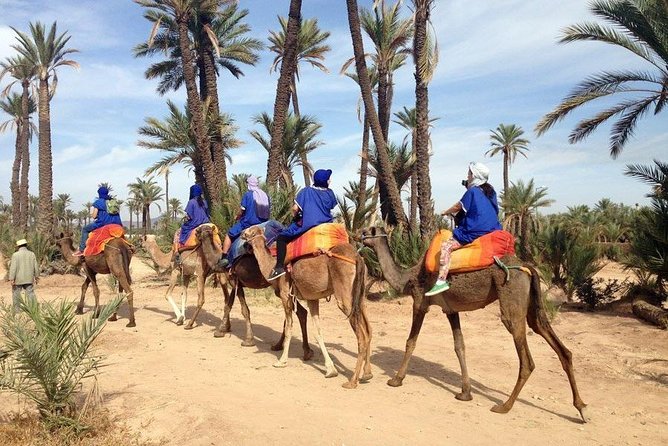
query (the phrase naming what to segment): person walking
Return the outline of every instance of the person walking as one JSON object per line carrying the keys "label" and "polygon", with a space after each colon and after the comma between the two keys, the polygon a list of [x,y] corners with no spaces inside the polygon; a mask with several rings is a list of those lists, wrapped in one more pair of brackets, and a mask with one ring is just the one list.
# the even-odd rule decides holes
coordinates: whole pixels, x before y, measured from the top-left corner
{"label": "person walking", "polygon": [[36,297],[34,291],[34,286],[38,280],[40,270],[34,253],[27,248],[27,239],[21,239],[16,242],[16,251],[12,256],[10,262],[9,280],[12,286],[13,307],[17,311],[20,307],[21,292],[25,291],[27,299],[36,302]]}

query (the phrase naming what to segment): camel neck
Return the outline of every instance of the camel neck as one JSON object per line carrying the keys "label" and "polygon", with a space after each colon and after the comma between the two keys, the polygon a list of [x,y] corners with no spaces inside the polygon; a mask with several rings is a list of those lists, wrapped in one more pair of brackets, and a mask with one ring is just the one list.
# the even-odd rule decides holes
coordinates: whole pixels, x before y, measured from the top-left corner
{"label": "camel neck", "polygon": [[396,290],[403,293],[410,279],[416,276],[421,264],[419,264],[409,269],[400,269],[395,262],[392,256],[388,243],[387,238],[383,237],[377,239],[373,246],[378,258],[383,275],[386,281]]}
{"label": "camel neck", "polygon": [[63,239],[57,244],[60,248],[61,253],[67,263],[73,266],[76,266],[80,264],[82,259],[81,257],[76,257],[72,255],[74,251],[71,240]]}
{"label": "camel neck", "polygon": [[216,265],[222,254],[222,250],[216,246],[213,242],[213,235],[212,233],[200,238],[202,239],[200,240],[201,246],[201,251],[204,258],[210,269],[215,269]]}
{"label": "camel neck", "polygon": [[265,278],[269,276],[276,262],[276,260],[271,254],[269,250],[266,246],[266,239],[262,236],[255,236],[247,242],[251,245],[259,267],[262,273]]}

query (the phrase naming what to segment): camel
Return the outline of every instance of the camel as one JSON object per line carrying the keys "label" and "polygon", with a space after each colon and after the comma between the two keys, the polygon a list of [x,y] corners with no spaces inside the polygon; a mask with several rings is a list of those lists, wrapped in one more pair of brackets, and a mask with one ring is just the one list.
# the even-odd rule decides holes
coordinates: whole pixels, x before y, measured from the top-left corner
{"label": "camel", "polygon": [[[459,312],[481,309],[499,299],[502,322],[513,338],[520,362],[518,379],[510,396],[504,403],[495,405],[491,410],[497,413],[506,413],[510,411],[522,388],[535,367],[528,346],[526,336],[526,322],[538,334],[542,336],[557,354],[568,377],[573,397],[573,404],[579,412],[584,423],[588,421],[585,411],[586,406],[579,394],[574,375],[571,352],[564,346],[551,327],[542,300],[538,272],[532,267],[523,265],[531,271],[531,275],[517,269],[509,269],[507,278],[505,272],[495,265],[478,271],[449,275],[450,289],[440,294],[430,297],[423,295],[436,281],[437,273],[426,272],[424,259],[411,269],[401,270],[393,260],[384,229],[373,227],[362,231],[361,236],[363,244],[373,249],[377,256],[385,279],[396,290],[413,296],[413,312],[411,328],[402,362],[395,376],[387,384],[393,387],[401,386],[407,371],[409,361],[414,349],[426,314],[430,306],[437,305],[445,312],[452,329],[455,351],[460,364],[462,379],[462,391],[455,396],[457,400],[468,401],[472,399],[470,381],[466,365],[464,341],[460,325]],[[513,256],[505,256],[501,261],[507,265],[521,265],[520,260]]]}
{"label": "camel", "polygon": [[[226,269],[224,274],[232,285],[232,293],[226,297],[223,318],[218,328],[214,333],[214,337],[223,337],[225,333],[230,332],[230,312],[237,295],[242,307],[242,313],[246,322],[246,334],[242,346],[255,346],[250,316],[250,312],[245,299],[244,288],[257,289],[273,288],[274,292],[278,297],[278,285],[267,282],[260,270],[256,258],[251,254],[246,254],[237,259],[230,269]],[[204,258],[208,261],[210,267],[214,269],[223,252],[213,241],[213,232],[210,227],[204,226],[198,229],[198,237],[200,241]],[[312,358],[313,354],[308,342],[306,318],[306,311],[303,306],[297,305],[296,311],[301,326],[303,342],[303,359],[308,360]],[[278,342],[270,347],[274,351],[283,350],[283,334]]]}
{"label": "camel", "polygon": [[[284,344],[282,355],[273,367],[285,367],[287,363],[290,339],[292,334],[292,312],[293,292],[296,298],[307,301],[309,313],[316,329],[316,338],[325,360],[326,378],[338,376],[338,372],[326,348],[319,320],[319,300],[334,295],[338,306],[347,317],[357,338],[358,346],[358,355],[355,370],[349,381],[343,384],[344,388],[353,389],[360,382],[365,382],[371,379],[370,356],[371,329],[365,309],[365,287],[366,265],[353,246],[347,243],[332,247],[326,254],[315,256],[303,257],[293,262],[291,272],[275,280],[279,288],[279,294],[285,311]],[[275,261],[266,245],[266,240],[262,229],[256,226],[246,229],[241,235],[252,247],[260,269],[265,278],[269,276]],[[360,376],[363,367],[365,372]]]}
{"label": "camel", "polygon": [[[81,294],[80,301],[76,308],[76,314],[83,314],[83,310],[85,295],[89,285],[92,284],[95,300],[94,317],[98,317],[100,312],[99,299],[100,292],[96,280],[96,274],[111,274],[118,280],[119,292],[125,291],[129,308],[129,321],[126,327],[136,327],[133,303],[133,291],[131,287],[131,279],[129,267],[133,251],[126,241],[116,238],[107,243],[103,252],[93,256],[78,257],[72,255],[74,248],[71,234],[61,233],[57,241],[58,246],[65,260],[73,266],[83,266],[86,278],[81,288]],[[117,314],[115,311],[108,320],[117,321]]]}
{"label": "camel", "polygon": [[166,253],[161,250],[156,241],[156,236],[152,234],[143,235],[141,244],[157,267],[159,272],[164,272],[172,269],[174,265],[172,261],[173,257],[173,250]]}

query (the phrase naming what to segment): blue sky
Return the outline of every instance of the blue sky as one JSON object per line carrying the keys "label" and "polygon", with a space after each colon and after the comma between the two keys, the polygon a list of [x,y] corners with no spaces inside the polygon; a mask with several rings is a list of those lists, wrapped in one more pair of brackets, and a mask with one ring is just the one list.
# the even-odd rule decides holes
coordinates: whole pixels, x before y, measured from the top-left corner
{"label": "blue sky", "polygon": [[[532,132],[537,121],[586,76],[601,70],[637,66],[637,61],[622,50],[595,43],[556,44],[564,26],[592,19],[583,0],[499,0],[492,2],[438,0],[432,17],[440,48],[440,63],[430,87],[430,110],[437,118],[432,133],[434,155],[431,161],[433,195],[438,209],[445,209],[462,195],[460,180],[465,177],[468,161],[485,161],[492,171],[490,183],[502,189],[502,158],[485,158],[491,130],[501,123],[521,125],[531,142],[528,158],[519,157],[510,172],[511,181],[534,178],[536,185],[548,187],[548,195],[557,202],[546,212],[558,212],[577,204],[594,205],[601,197],[628,204],[646,203],[646,186],[622,174],[626,163],[651,163],[653,158],[665,159],[668,132],[660,117],[649,116],[640,123],[634,137],[617,160],[610,160],[607,147],[609,126],[604,126],[583,143],[570,146],[566,137],[579,118],[601,109],[594,107],[572,116],[538,139]],[[151,60],[132,58],[131,48],[148,38],[151,26],[142,16],[142,8],[128,0],[0,0],[0,59],[11,55],[14,36],[10,26],[26,31],[29,21],[58,22],[59,30],[68,30],[72,37],[69,44],[82,52],[74,55],[82,69],[61,68],[57,93],[52,102],[52,138],[54,162],[54,193],[71,193],[74,211],[94,197],[97,183],[108,180],[120,198],[126,198],[127,186],[161,155],[138,147],[137,130],[148,116],[165,118],[167,98],[184,104],[185,90],[160,97],[155,91],[156,82],[145,80],[143,74]],[[321,28],[331,32],[327,74],[303,65],[299,87],[301,112],[317,116],[323,126],[320,138],[325,144],[310,157],[314,167],[334,169],[332,188],[340,195],[348,181],[357,178],[361,133],[356,111],[359,90],[351,80],[338,74],[342,63],[353,55],[343,0],[307,0],[303,2],[303,17],[318,17]],[[265,49],[257,66],[243,68],[246,75],[238,80],[225,72],[218,82],[222,108],[233,115],[239,128],[238,137],[247,143],[232,152],[231,173],[247,172],[262,176],[266,173],[266,152],[249,136],[252,115],[265,111],[272,113],[277,74],[268,72],[273,56]],[[287,15],[288,0],[241,0],[241,6],[248,9],[252,35],[266,42],[269,29],[278,29],[277,15]],[[412,63],[397,71],[393,111],[415,104]],[[14,135],[0,134],[0,195],[8,202]],[[193,176],[184,168],[176,167],[170,176],[170,196],[185,201]],[[36,138],[32,145],[30,192],[37,195]],[[390,138],[400,143],[405,131],[396,124],[390,128]],[[359,5],[369,7],[372,1],[359,1]],[[301,171],[294,176],[300,183]]]}

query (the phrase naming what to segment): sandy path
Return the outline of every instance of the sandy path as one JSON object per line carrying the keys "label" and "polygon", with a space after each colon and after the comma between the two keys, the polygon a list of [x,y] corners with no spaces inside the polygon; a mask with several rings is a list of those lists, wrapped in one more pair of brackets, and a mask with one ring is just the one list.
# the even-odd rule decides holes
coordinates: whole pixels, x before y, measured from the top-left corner
{"label": "sandy path", "polygon": [[[436,308],[428,314],[403,387],[390,389],[385,383],[399,365],[410,323],[411,299],[367,303],[374,333],[372,360],[374,379],[352,391],[341,388],[355,363],[356,343],[352,330],[333,301],[320,305],[326,342],[341,374],[337,378],[325,379],[322,355],[316,350],[314,361],[303,363],[298,329],[291,346],[289,366],[283,370],[271,367],[278,355],[268,348],[278,337],[283,314],[276,299],[248,293],[257,346],[248,348],[240,347],[244,326],[238,305],[233,309],[232,335],[218,340],[211,335],[223,312],[219,290],[207,289],[208,299],[195,330],[187,331],[175,325],[167,302],[163,298],[167,283],[154,277],[142,264],[133,264],[138,328],[126,329],[127,310],[122,306],[120,321],[108,324],[98,343],[99,350],[109,358],[99,380],[109,408],[148,438],[165,439],[167,444],[212,445],[240,444],[343,445],[374,444],[492,444],[499,445],[550,444],[658,445],[668,443],[668,334],[631,318],[578,312],[562,312],[553,323],[556,332],[573,353],[578,382],[583,399],[588,403],[593,422],[582,425],[572,404],[568,382],[556,355],[540,337],[531,333],[528,343],[537,366],[510,414],[497,415],[488,410],[508,395],[516,379],[518,363],[511,337],[498,319],[498,305],[461,315],[475,400],[461,403],[453,398],[460,386],[459,369],[447,320]],[[77,298],[81,279],[75,276],[46,277],[37,289],[40,299]],[[2,412],[14,408],[16,398],[0,393]],[[0,298],[10,299],[9,285],[0,286]],[[105,284],[101,285],[104,302],[112,295]],[[190,305],[195,303],[195,290],[191,289]]]}

